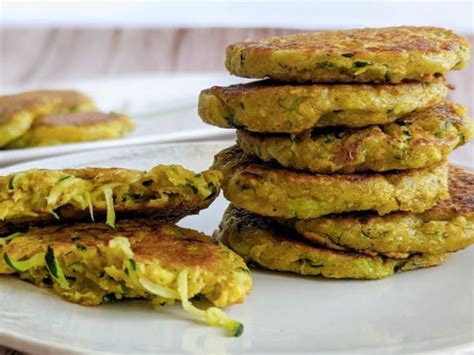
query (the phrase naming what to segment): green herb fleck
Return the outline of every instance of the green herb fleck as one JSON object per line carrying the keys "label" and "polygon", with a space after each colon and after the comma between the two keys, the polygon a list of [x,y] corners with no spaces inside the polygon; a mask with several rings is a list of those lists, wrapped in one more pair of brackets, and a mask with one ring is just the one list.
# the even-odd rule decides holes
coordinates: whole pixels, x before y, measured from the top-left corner
{"label": "green herb fleck", "polygon": [[129,263],[133,271],[136,271],[137,269],[136,261],[135,260],[130,258],[129,261]]}
{"label": "green herb fleck", "polygon": [[292,103],[288,110],[291,112],[297,110],[302,103],[308,98],[306,97],[301,97],[292,102]]}
{"label": "green herb fleck", "polygon": [[107,293],[109,294],[105,294],[102,298],[102,302],[104,303],[108,303],[113,302],[117,300],[115,294],[113,293]]}
{"label": "green herb fleck", "polygon": [[87,247],[80,243],[78,243],[77,242],[76,247],[79,251],[83,251],[87,250]]}
{"label": "green herb fleck", "polygon": [[329,144],[333,143],[336,139],[335,135],[334,134],[330,134],[328,135],[327,135],[324,141],[325,144]]}
{"label": "green herb fleck", "polygon": [[234,328],[232,333],[234,337],[239,337],[243,334],[244,330],[244,325],[242,323],[238,323]]}
{"label": "green herb fleck", "polygon": [[53,277],[57,278],[58,276],[58,272],[57,265],[55,260],[54,253],[53,249],[49,246],[48,245],[47,251],[45,256],[45,260],[47,267],[52,275]]}
{"label": "green herb fleck", "polygon": [[207,200],[208,200],[214,197],[217,192],[217,187],[211,182],[210,182],[207,187],[210,191],[211,190],[210,194],[204,199]]}
{"label": "green herb fleck", "polygon": [[396,273],[402,271],[404,267],[407,263],[407,261],[403,261],[399,263],[395,266],[394,271]]}
{"label": "green herb fleck", "polygon": [[327,61],[320,62],[316,64],[316,68],[319,69],[323,69],[333,67],[333,64],[330,62],[326,60]]}
{"label": "green herb fleck", "polygon": [[197,194],[198,193],[198,189],[195,186],[188,182],[187,184],[186,182],[186,186],[190,188],[192,190],[193,194]]}
{"label": "green herb fleck", "polygon": [[363,61],[356,61],[354,64],[355,67],[357,68],[361,68],[366,66],[370,63]]}

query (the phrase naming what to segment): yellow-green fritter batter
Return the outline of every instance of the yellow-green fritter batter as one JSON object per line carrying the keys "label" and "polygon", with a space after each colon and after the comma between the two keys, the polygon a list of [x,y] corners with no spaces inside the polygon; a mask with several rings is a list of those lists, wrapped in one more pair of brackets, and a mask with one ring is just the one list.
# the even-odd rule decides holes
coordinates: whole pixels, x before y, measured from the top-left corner
{"label": "yellow-green fritter batter", "polygon": [[97,112],[71,112],[73,113],[55,114],[42,117],[35,120],[29,130],[19,138],[7,144],[6,148],[19,148],[43,146],[71,143],[112,139],[118,138],[128,134],[133,129],[135,125],[132,119],[125,115],[113,113],[108,114]]}
{"label": "yellow-green fritter batter", "polygon": [[88,306],[92,306],[128,298],[143,298],[151,300],[158,307],[180,300],[185,310],[213,325],[228,328],[236,337],[243,332],[243,325],[228,318],[220,309],[213,307],[203,310],[195,308],[188,299],[201,295],[215,306],[222,307],[242,302],[253,286],[250,272],[241,258],[222,244],[216,243],[209,237],[201,233],[170,224],[150,221],[138,223],[131,220],[117,225],[115,230],[100,224],[53,225],[40,228],[32,227],[27,230],[0,238],[0,274],[17,274],[23,279],[44,287],[52,286],[55,292],[69,301]]}
{"label": "yellow-green fritter batter", "polygon": [[300,172],[279,167],[272,164],[259,162],[245,155],[236,145],[217,153],[212,169],[221,170],[224,176],[223,189],[225,197],[239,207],[264,216],[308,219],[334,213],[371,210],[377,211],[380,216],[398,210],[419,213],[431,208],[440,199],[448,199],[448,165],[445,161],[426,168],[382,173],[370,173],[323,175]]}
{"label": "yellow-green fritter batter", "polygon": [[354,129],[336,128],[312,130],[298,136],[279,134],[262,134],[241,130],[237,132],[238,144],[246,154],[257,157],[265,161],[275,161],[287,168],[318,173],[350,173],[364,171],[376,171],[401,170],[427,167],[446,159],[451,152],[471,139],[474,133],[474,121],[465,116],[465,108],[449,101],[424,110],[412,113],[390,124],[384,125],[375,125],[364,128]]}
{"label": "yellow-green fritter batter", "polygon": [[350,252],[336,251],[319,247],[301,239],[297,233],[276,224],[271,219],[256,215],[231,205],[224,214],[219,230],[215,232],[215,238],[231,248],[247,262],[267,269],[286,272],[291,272],[303,275],[318,275],[329,278],[378,279],[389,276],[397,272],[438,265],[447,259],[445,254],[434,255],[426,254],[414,255],[404,259],[396,259],[379,256],[371,256]]}
{"label": "yellow-green fritter batter", "polygon": [[0,96],[0,147],[2,147],[26,133],[36,119],[53,114],[61,114],[70,112],[95,111],[95,105],[90,98],[76,91],[60,90],[40,90],[17,94]]}
{"label": "yellow-green fritter batter", "polygon": [[414,80],[429,81],[434,77],[446,74],[448,71],[461,69],[466,66],[470,56],[470,45],[467,39],[455,34],[451,30],[433,27],[399,26],[401,27],[372,28],[304,33],[258,40],[249,40],[233,44],[227,47],[225,64],[230,73],[240,76],[252,78],[260,78],[269,77],[276,80],[291,82],[358,82],[399,83],[404,80]]}
{"label": "yellow-green fritter batter", "polygon": [[287,221],[283,223],[294,228],[306,239],[332,249],[341,250],[352,250],[368,254],[383,254],[388,256],[406,258],[409,254],[424,253],[436,254],[455,251],[463,249],[474,243],[474,174],[455,167],[450,167],[449,188],[450,198],[439,202],[431,209],[423,213],[417,214],[402,212],[395,212],[381,217],[373,213],[353,213],[329,216],[313,219]]}
{"label": "yellow-green fritter batter", "polygon": [[255,132],[272,133],[299,133],[317,127],[337,126],[360,127],[376,124],[384,124],[389,123],[415,110],[424,109],[442,102],[446,98],[448,89],[443,80],[439,80],[429,83],[412,82],[395,85],[383,84],[375,85],[359,84],[353,85],[341,84],[289,85],[266,80],[258,82],[222,87],[216,86],[201,92],[199,99],[199,116],[207,123],[225,128],[235,127]]}
{"label": "yellow-green fritter batter", "polygon": [[207,171],[197,174],[178,165],[159,165],[148,171],[114,168],[94,168],[55,170],[30,170],[0,177],[0,221],[14,223],[50,221],[69,219],[82,219],[88,216],[92,219],[105,215],[107,224],[114,226],[115,214],[121,218],[128,216],[166,217],[178,219],[207,207],[219,194],[222,177],[220,171]]}

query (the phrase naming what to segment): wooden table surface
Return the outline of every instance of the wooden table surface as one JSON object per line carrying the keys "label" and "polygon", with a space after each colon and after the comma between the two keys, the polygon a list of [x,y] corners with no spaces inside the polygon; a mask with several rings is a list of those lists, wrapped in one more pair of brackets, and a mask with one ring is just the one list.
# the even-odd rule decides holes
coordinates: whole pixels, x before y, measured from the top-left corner
{"label": "wooden table surface", "polygon": [[[196,29],[83,29],[79,28],[69,29],[47,28],[32,29],[20,28],[2,28],[0,35],[0,89],[6,85],[36,85],[46,88],[49,81],[76,80],[87,78],[110,77],[117,75],[150,72],[176,72],[219,71],[223,70],[225,48],[229,43],[250,38],[254,39],[295,32],[294,30],[276,29],[232,29],[228,28]],[[468,68],[462,71],[449,73],[448,80],[457,88],[450,93],[450,98],[467,106],[471,115],[473,111],[474,59]],[[9,355],[18,353],[0,346],[0,355]],[[463,149],[463,154],[474,155],[474,145]],[[473,43],[474,37],[470,35],[469,40]]]}

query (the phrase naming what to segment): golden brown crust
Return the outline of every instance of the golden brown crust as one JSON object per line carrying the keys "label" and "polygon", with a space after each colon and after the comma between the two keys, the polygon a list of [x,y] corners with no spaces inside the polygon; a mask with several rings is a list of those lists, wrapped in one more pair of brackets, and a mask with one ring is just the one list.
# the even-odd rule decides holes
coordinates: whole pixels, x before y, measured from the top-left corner
{"label": "golden brown crust", "polygon": [[274,217],[307,219],[335,213],[370,210],[376,211],[381,215],[400,210],[420,213],[432,207],[437,201],[448,197],[448,167],[446,161],[426,168],[382,173],[340,174],[329,175],[304,173],[279,167],[273,164],[259,162],[245,155],[236,145],[222,151],[215,156],[213,169],[221,170],[224,176],[223,189],[225,197],[237,206],[262,215]]}
{"label": "golden brown crust", "polygon": [[403,259],[388,258],[380,256],[370,256],[350,251],[336,251],[315,245],[303,240],[295,231],[276,224],[274,220],[253,214],[249,212],[230,205],[224,214],[218,230],[213,237],[228,246],[248,262],[267,269],[295,273],[305,275],[320,275],[324,277],[335,278],[377,279],[389,276],[396,272],[412,270],[417,268],[434,266],[443,262],[447,256],[442,254],[421,254],[413,255]]}
{"label": "golden brown crust", "polygon": [[[123,220],[113,228],[94,223],[77,223],[70,225],[53,225],[23,229],[4,241],[0,240],[0,274],[11,274],[17,272],[7,260],[25,260],[39,256],[45,262],[20,273],[21,278],[43,287],[53,287],[55,292],[70,301],[88,306],[92,306],[124,298],[139,298],[152,299],[156,304],[171,301],[176,297],[159,296],[144,286],[142,280],[146,280],[148,284],[160,286],[177,291],[179,287],[178,277],[183,270],[188,274],[188,294],[190,298],[198,294],[214,304],[221,307],[236,303],[241,303],[252,287],[252,280],[248,269],[241,258],[226,247],[204,234],[168,223],[153,221]],[[52,256],[68,280],[60,282],[50,269]]]}
{"label": "golden brown crust", "polygon": [[436,254],[461,250],[474,243],[474,174],[452,166],[450,170],[449,185],[450,199],[438,202],[432,209],[420,214],[401,212],[394,212],[382,217],[374,213],[363,212],[334,215],[311,219],[289,220],[277,220],[283,225],[296,230],[304,238],[316,244],[335,250],[350,250],[369,255],[375,255],[380,254],[395,258],[405,258],[411,254],[422,253]]}
{"label": "golden brown crust", "polygon": [[463,68],[469,59],[469,41],[443,28],[402,26],[400,27],[370,28],[310,33],[302,33],[256,41],[249,40],[231,45],[227,48],[226,68],[233,74],[246,77],[262,78],[266,76],[283,81],[342,82],[388,82],[397,83],[405,79],[429,80],[438,74],[445,74],[448,70]]}
{"label": "golden brown crust", "polygon": [[450,196],[449,199],[440,201],[431,209],[423,214],[425,219],[449,219],[457,215],[469,213],[474,213],[474,173],[465,170],[454,166],[450,166],[449,179],[449,192]]}
{"label": "golden brown crust", "polygon": [[446,159],[448,154],[471,139],[474,133],[474,120],[464,116],[466,110],[461,106],[450,102],[446,102],[424,110],[414,112],[390,124],[369,126],[364,128],[353,129],[337,127],[322,129],[317,128],[300,135],[254,133],[244,130],[237,130],[237,142],[246,154],[256,157],[266,162],[274,161],[287,168],[318,173],[344,173],[414,169],[426,167]]}
{"label": "golden brown crust", "polygon": [[262,81],[225,87],[214,87],[202,91],[199,98],[198,113],[204,122],[224,128],[239,128],[254,132],[271,133],[287,133],[298,134],[316,127],[344,126],[349,127],[364,127],[369,125],[390,123],[416,110],[423,110],[440,103],[446,98],[448,89],[443,79],[431,83],[409,82],[396,85],[382,84],[373,85],[361,84],[315,84],[311,85],[285,84],[265,80]]}

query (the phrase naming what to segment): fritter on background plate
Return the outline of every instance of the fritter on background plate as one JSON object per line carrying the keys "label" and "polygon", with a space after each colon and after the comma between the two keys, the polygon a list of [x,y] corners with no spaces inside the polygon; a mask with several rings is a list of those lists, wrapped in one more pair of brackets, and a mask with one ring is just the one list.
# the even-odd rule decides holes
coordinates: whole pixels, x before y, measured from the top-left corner
{"label": "fritter on background plate", "polygon": [[63,114],[73,112],[86,112],[95,110],[95,104],[90,98],[76,91],[58,90],[40,90],[11,95],[0,96],[0,148],[23,135],[29,130],[35,120],[45,116],[56,114]]}
{"label": "fritter on background plate", "polygon": [[108,114],[97,112],[71,112],[73,113],[48,115],[35,120],[30,128],[25,134],[6,145],[6,148],[20,148],[44,146],[71,143],[112,139],[118,138],[126,135],[134,129],[135,125],[133,120],[126,115],[113,113]]}

